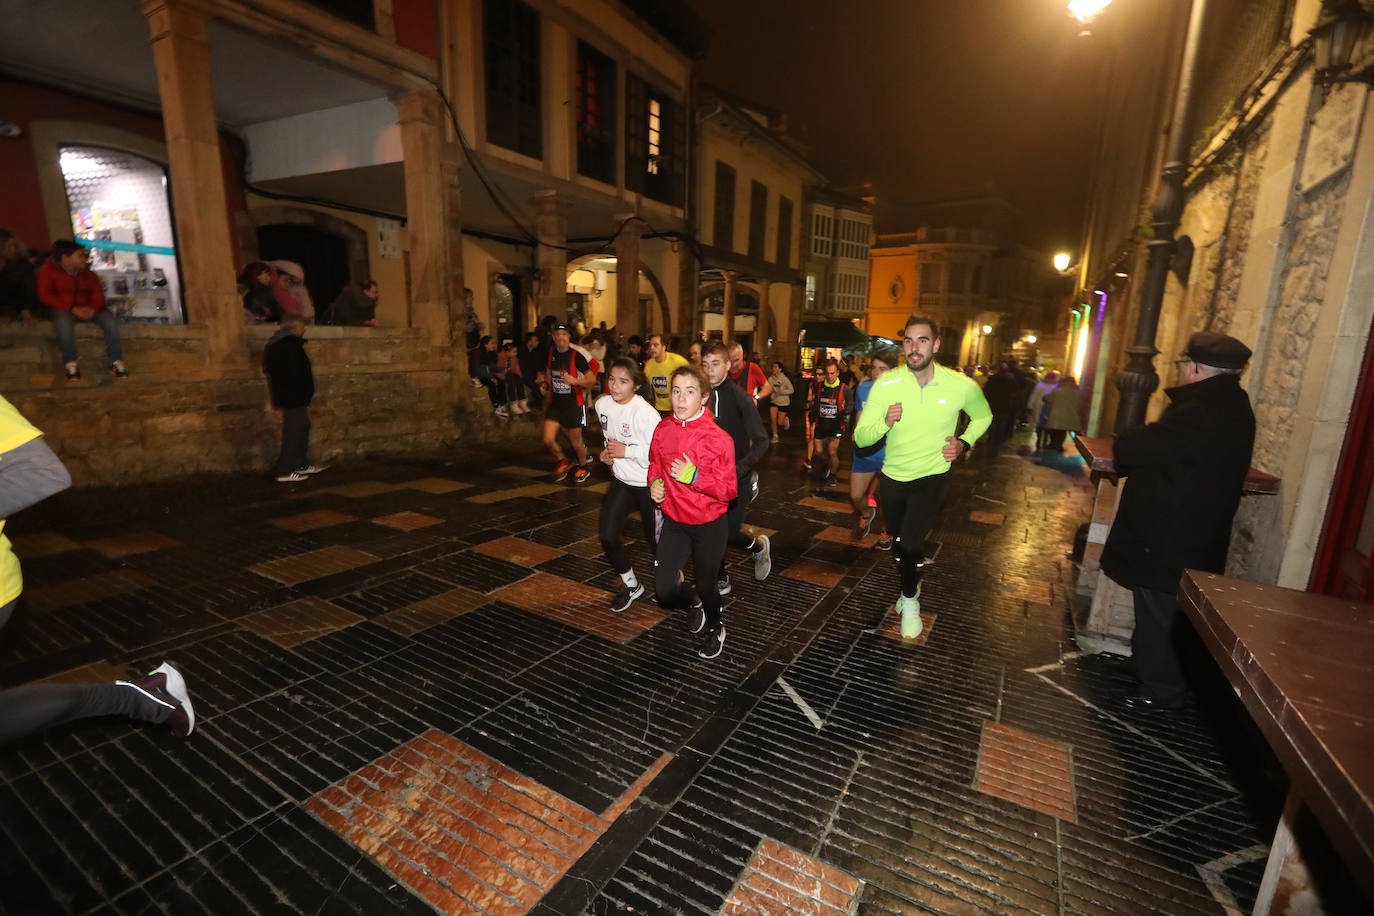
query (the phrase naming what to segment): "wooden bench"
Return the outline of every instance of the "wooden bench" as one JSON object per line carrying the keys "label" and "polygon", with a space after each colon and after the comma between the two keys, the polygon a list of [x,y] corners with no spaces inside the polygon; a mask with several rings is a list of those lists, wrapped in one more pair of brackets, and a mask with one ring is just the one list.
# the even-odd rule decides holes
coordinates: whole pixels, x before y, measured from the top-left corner
{"label": "wooden bench", "polygon": [[[1113,439],[1076,436],[1073,441],[1089,467],[1096,494],[1084,555],[1077,582],[1074,614],[1077,643],[1082,650],[1092,652],[1109,651],[1129,655],[1134,622],[1132,593],[1113,582],[1100,571],[1100,558],[1111,525],[1115,518],[1121,491],[1114,463]],[[1246,495],[1273,495],[1279,492],[1280,479],[1252,468],[1246,480],[1243,491]]]}
{"label": "wooden bench", "polygon": [[1310,810],[1370,900],[1374,904],[1374,606],[1189,570],[1180,583],[1179,602],[1291,777],[1289,800],[1275,837],[1254,914],[1267,914],[1271,902],[1289,900],[1301,892],[1306,876],[1292,839],[1291,827],[1300,803]]}

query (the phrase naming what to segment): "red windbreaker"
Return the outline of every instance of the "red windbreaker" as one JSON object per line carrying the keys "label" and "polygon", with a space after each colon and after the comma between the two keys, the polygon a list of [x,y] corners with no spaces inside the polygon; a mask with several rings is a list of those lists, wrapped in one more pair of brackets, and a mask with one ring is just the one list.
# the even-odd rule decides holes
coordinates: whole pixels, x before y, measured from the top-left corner
{"label": "red windbreaker", "polygon": [[[672,415],[662,420],[655,429],[650,448],[648,480],[662,479],[665,483],[664,513],[678,523],[693,525],[713,521],[725,513],[729,502],[737,496],[733,439],[716,424],[709,411],[704,406],[696,417],[682,422]],[[674,460],[684,456],[697,467],[697,478],[690,484],[684,484],[672,478],[669,470]]]}
{"label": "red windbreaker", "polygon": [[57,262],[57,258],[51,258],[38,270],[36,281],[38,298],[45,306],[69,312],[75,307],[88,307],[97,312],[105,308],[106,303],[100,277],[87,268],[74,275],[68,274]]}

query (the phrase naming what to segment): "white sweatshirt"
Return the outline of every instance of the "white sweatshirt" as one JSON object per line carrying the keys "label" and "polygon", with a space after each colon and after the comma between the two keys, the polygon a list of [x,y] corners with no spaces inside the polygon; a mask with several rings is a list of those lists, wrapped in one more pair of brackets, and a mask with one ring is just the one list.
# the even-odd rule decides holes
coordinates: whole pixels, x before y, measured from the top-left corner
{"label": "white sweatshirt", "polygon": [[616,440],[625,444],[626,457],[613,460],[612,468],[614,475],[625,484],[638,487],[646,487],[649,462],[649,450],[653,434],[661,419],[656,409],[636,394],[625,404],[619,404],[609,395],[603,395],[594,403],[606,441]]}

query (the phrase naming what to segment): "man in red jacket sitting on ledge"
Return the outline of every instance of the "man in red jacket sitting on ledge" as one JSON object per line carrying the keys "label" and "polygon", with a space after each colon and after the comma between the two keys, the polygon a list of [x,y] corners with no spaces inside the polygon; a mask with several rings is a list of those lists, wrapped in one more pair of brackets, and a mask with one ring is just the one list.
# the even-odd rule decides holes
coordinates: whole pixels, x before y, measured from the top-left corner
{"label": "man in red jacket sitting on ledge", "polygon": [[107,308],[100,278],[90,269],[87,249],[70,240],[58,240],[53,243],[51,256],[37,272],[37,296],[46,308],[47,316],[54,324],[68,380],[80,379],[75,338],[75,322],[80,321],[93,321],[100,326],[104,336],[111,373],[117,378],[128,378],[115,317]]}

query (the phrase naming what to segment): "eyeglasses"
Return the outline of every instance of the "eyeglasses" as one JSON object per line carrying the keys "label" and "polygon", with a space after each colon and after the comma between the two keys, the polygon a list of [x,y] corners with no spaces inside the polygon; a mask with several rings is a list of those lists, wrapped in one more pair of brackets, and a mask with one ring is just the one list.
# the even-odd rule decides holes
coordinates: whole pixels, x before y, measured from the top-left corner
{"label": "eyeglasses", "polygon": [[1186,355],[1174,360],[1174,364],[1181,367],[1184,363],[1191,363],[1195,362],[1193,358]]}

